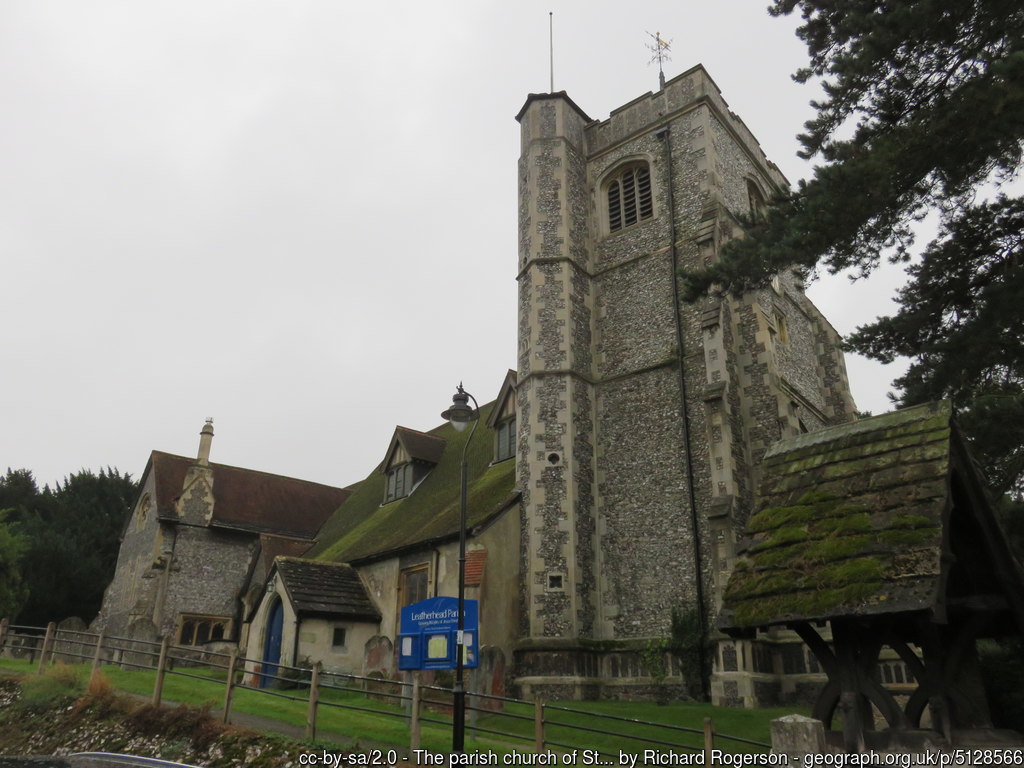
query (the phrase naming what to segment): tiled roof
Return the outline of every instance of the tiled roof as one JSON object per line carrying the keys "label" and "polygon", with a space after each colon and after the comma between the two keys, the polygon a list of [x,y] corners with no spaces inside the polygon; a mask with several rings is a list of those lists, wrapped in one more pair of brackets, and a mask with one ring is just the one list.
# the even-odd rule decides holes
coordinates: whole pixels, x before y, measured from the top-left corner
{"label": "tiled roof", "polygon": [[[210,463],[213,473],[214,507],[212,525],[260,533],[265,532],[311,539],[323,523],[349,497],[349,491],[307,481],[214,463]],[[187,471],[196,461],[192,459],[158,451],[152,451],[149,468],[155,475],[157,512],[162,519],[176,520],[175,501],[181,493]]]}
{"label": "tiled roof", "polygon": [[944,617],[949,602],[969,595],[950,593],[949,569],[954,560],[961,560],[956,583],[981,592],[1002,593],[1002,601],[1018,602],[1024,582],[999,530],[955,426],[949,402],[918,406],[780,441],[765,454],[759,508],[746,525],[750,545],[734,570],[725,591],[720,627],[734,629],[840,617],[899,613],[926,609]]}
{"label": "tiled roof", "polygon": [[466,586],[480,586],[484,576],[485,566],[488,553],[486,549],[481,549],[466,552],[465,581]]}
{"label": "tiled roof", "polygon": [[270,570],[276,558],[282,556],[301,557],[309,550],[311,543],[309,539],[298,539],[268,534],[260,534],[259,563],[260,576],[261,580]]}
{"label": "tiled roof", "polygon": [[[317,559],[350,562],[377,558],[457,537],[459,528],[459,481],[462,453],[471,430],[457,432],[449,423],[430,431],[427,436],[444,439],[444,449],[436,465],[408,496],[383,505],[386,479],[379,466],[355,489],[350,497],[325,524],[317,536],[317,542],[308,555]],[[483,524],[516,503],[519,497],[515,488],[515,460],[507,460],[491,465],[496,434],[486,425],[492,403],[481,407],[481,416],[467,455],[469,469],[467,515],[469,528]]]}
{"label": "tiled roof", "polygon": [[280,575],[293,606],[299,616],[312,615],[339,617],[353,620],[380,621],[381,616],[369,597],[357,571],[346,564],[318,562],[304,559],[288,557],[278,557],[273,564]]}

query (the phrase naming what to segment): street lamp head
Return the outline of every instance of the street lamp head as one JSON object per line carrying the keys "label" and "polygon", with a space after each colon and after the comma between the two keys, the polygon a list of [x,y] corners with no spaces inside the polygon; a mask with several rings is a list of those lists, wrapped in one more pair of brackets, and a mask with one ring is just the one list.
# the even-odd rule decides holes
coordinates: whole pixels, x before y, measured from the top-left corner
{"label": "street lamp head", "polygon": [[478,417],[476,411],[468,405],[469,395],[465,392],[460,381],[456,394],[452,397],[453,402],[452,406],[441,414],[442,418],[448,420],[456,430],[460,432],[465,430],[466,426],[472,421]]}

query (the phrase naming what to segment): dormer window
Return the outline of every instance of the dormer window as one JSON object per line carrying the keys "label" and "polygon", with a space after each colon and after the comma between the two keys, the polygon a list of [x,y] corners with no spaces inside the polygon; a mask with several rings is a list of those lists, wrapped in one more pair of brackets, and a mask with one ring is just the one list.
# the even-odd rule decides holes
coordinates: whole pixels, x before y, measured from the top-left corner
{"label": "dormer window", "polygon": [[410,462],[391,469],[388,474],[385,499],[385,503],[407,496],[411,491],[414,481],[414,475],[413,466]]}
{"label": "dormer window", "polygon": [[514,415],[512,418],[498,424],[496,431],[496,440],[495,461],[502,461],[514,457],[516,453],[516,419]]}
{"label": "dormer window", "polygon": [[515,371],[509,370],[487,421],[488,427],[495,433],[494,454],[493,463],[504,461],[515,457],[517,452],[517,434],[516,401],[515,389],[517,376]]}
{"label": "dormer window", "polygon": [[653,216],[653,200],[649,167],[644,163],[631,165],[613,175],[606,185],[606,195],[609,232],[616,232]]}
{"label": "dormer window", "polygon": [[382,503],[386,504],[409,496],[419,484],[423,481],[438,462],[444,449],[445,440],[437,436],[412,430],[402,427],[397,427],[388,450],[382,471],[386,475],[385,491]]}

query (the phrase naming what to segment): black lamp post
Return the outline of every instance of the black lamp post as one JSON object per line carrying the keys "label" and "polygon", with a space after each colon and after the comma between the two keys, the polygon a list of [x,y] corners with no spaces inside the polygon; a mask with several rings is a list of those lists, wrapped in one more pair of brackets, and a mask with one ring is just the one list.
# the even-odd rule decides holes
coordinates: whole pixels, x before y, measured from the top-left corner
{"label": "black lamp post", "polygon": [[[455,680],[453,688],[453,753],[464,753],[466,698],[464,683],[464,669],[465,647],[464,635],[467,507],[467,452],[479,420],[479,407],[474,397],[464,390],[460,381],[451,407],[441,414],[458,431],[464,431],[469,422],[474,422],[463,449],[461,472],[459,543],[457,641],[456,648],[457,655]],[[468,404],[469,400],[473,400],[473,409]]]}

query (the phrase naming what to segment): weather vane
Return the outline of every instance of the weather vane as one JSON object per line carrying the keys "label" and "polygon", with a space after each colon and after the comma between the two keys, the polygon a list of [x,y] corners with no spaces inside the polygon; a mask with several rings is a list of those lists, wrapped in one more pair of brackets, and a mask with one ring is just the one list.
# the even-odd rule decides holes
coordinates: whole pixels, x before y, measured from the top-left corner
{"label": "weather vane", "polygon": [[649,64],[657,62],[659,67],[659,82],[662,90],[665,86],[665,78],[663,68],[663,62],[672,60],[669,53],[672,40],[665,40],[660,37],[660,32],[652,33],[646,32],[654,41],[646,46],[653,54]]}

